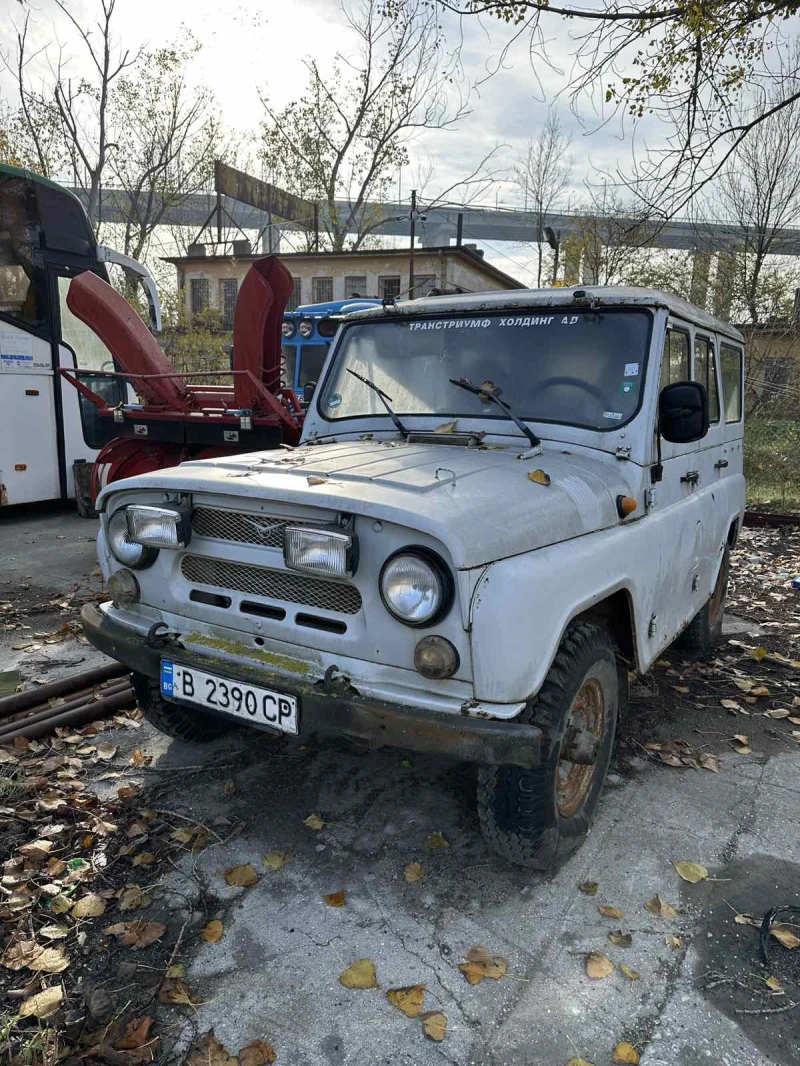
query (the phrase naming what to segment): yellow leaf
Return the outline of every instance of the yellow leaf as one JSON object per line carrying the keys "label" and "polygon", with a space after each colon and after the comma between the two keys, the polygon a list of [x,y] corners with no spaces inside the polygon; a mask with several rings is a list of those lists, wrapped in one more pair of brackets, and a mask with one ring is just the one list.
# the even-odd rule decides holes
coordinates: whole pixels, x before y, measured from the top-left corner
{"label": "yellow leaf", "polygon": [[159,988],[158,998],[160,1003],[176,1005],[196,1005],[202,1002],[201,998],[190,990],[180,978],[174,979],[164,979]]}
{"label": "yellow leaf", "polygon": [[441,1042],[444,1038],[446,1032],[447,1020],[445,1015],[438,1011],[431,1011],[420,1015],[420,1019],[422,1023],[425,1036],[436,1042]]}
{"label": "yellow leaf", "polygon": [[143,890],[139,885],[129,885],[124,890],[119,899],[119,909],[123,911],[141,909],[149,906],[151,899]]}
{"label": "yellow leaf", "polygon": [[631,968],[624,962],[619,964],[619,969],[625,976],[631,980],[636,980],[640,978],[641,974]]}
{"label": "yellow leaf", "polygon": [[580,1057],[572,1057],[566,1064],[566,1066],[595,1066],[595,1064],[584,1058]]}
{"label": "yellow leaf", "polygon": [[231,868],[225,871],[225,881],[229,886],[240,887],[249,887],[257,883],[258,876],[254,868],[249,863]]}
{"label": "yellow leaf", "polygon": [[485,947],[477,946],[469,949],[465,956],[466,961],[458,965],[469,984],[479,984],[484,978],[499,979],[507,973],[508,965],[504,958],[491,955]]}
{"label": "yellow leaf", "polygon": [[765,984],[774,992],[783,992],[784,990],[783,986],[779,980],[775,976],[770,976],[765,980]]}
{"label": "yellow leaf", "polygon": [[771,926],[770,932],[786,949],[793,949],[800,946],[800,938],[790,926],[783,924],[777,924]]}
{"label": "yellow leaf", "polygon": [[339,981],[344,987],[355,989],[364,989],[378,987],[376,973],[373,961],[367,957],[353,962],[339,975]]}
{"label": "yellow leaf", "polygon": [[632,943],[632,933],[623,933],[622,930],[619,930],[608,933],[608,939],[617,946],[630,947]]}
{"label": "yellow leaf", "polygon": [[454,432],[457,425],[457,420],[453,420],[439,425],[434,429],[434,433],[439,434],[449,434]]}
{"label": "yellow leaf", "polygon": [[769,697],[771,694],[770,690],[764,685],[759,685],[761,686],[756,686],[751,689],[749,695],[756,697]]}
{"label": "yellow leaf", "polygon": [[440,831],[436,831],[429,834],[425,841],[424,845],[426,849],[443,849],[449,847],[449,843]]}
{"label": "yellow leaf", "polygon": [[769,653],[766,648],[760,646],[749,649],[749,653],[750,657],[757,661],[760,661],[766,657]]}
{"label": "yellow leaf", "polygon": [[341,907],[345,906],[346,898],[346,893],[343,889],[335,892],[323,895],[322,897],[326,904],[332,907]]}
{"label": "yellow leaf", "polygon": [[598,910],[602,916],[620,919],[624,917],[624,912],[616,907],[608,906],[599,906]]}
{"label": "yellow leaf", "polygon": [[51,940],[62,939],[68,936],[70,931],[68,926],[53,924],[45,926],[39,929],[39,935]]}
{"label": "yellow leaf", "polygon": [[27,1017],[44,1018],[55,1012],[60,1006],[64,997],[63,989],[59,985],[44,990],[23,1001],[19,1009],[19,1017]]}
{"label": "yellow leaf", "polygon": [[49,947],[42,950],[27,964],[29,969],[35,972],[56,973],[61,972],[68,967],[69,961],[65,954],[65,950],[63,946],[59,946]]}
{"label": "yellow leaf", "polygon": [[137,949],[143,949],[160,939],[166,931],[166,926],[162,923],[155,921],[147,922],[140,920],[138,921],[120,922],[104,929],[104,933],[118,937],[123,945],[131,946]]}
{"label": "yellow leaf", "polygon": [[612,1058],[612,1062],[620,1064],[631,1064],[634,1066],[640,1062],[640,1056],[634,1047],[628,1041],[620,1041],[614,1048]]}
{"label": "yellow leaf", "polygon": [[276,1061],[277,1054],[273,1047],[261,1039],[257,1039],[240,1049],[237,1056],[239,1066],[268,1066]]}
{"label": "yellow leaf", "polygon": [[535,483],[545,486],[549,486],[551,483],[551,478],[546,472],[539,468],[527,474],[528,479]]}
{"label": "yellow leaf", "polygon": [[390,1003],[409,1017],[416,1017],[421,1013],[426,986],[423,983],[394,989],[389,989],[386,993],[386,998]]}
{"label": "yellow leaf", "polygon": [[200,936],[205,942],[212,943],[219,941],[223,934],[223,925],[221,921],[217,919],[213,919],[206,924],[200,932]]}
{"label": "yellow leaf", "polygon": [[578,889],[584,894],[593,896],[597,893],[598,887],[598,883],[594,881],[586,881],[579,884]]}
{"label": "yellow leaf", "polygon": [[185,976],[186,968],[184,964],[173,964],[168,966],[164,973],[164,977],[167,978],[172,979]]}
{"label": "yellow leaf", "polygon": [[658,916],[665,918],[673,918],[678,916],[678,913],[674,906],[664,900],[657,894],[644,904],[645,909]]}
{"label": "yellow leaf", "polygon": [[676,949],[682,948],[683,944],[683,940],[682,937],[674,936],[667,936],[665,939],[665,944]]}
{"label": "yellow leaf", "polygon": [[694,884],[706,879],[708,876],[708,871],[706,867],[698,863],[689,861],[673,861],[673,865],[676,871],[681,878],[686,881]]}
{"label": "yellow leaf", "polygon": [[49,900],[48,907],[51,913],[58,915],[70,911],[73,906],[73,901],[68,897],[61,893]]}
{"label": "yellow leaf", "polygon": [[304,825],[313,830],[321,830],[324,826],[326,824],[319,814],[313,813],[304,819]]}
{"label": "yellow leaf", "polygon": [[97,917],[103,914],[106,908],[106,901],[95,893],[91,893],[84,896],[75,903],[72,907],[71,912],[74,917],[79,918]]}
{"label": "yellow leaf", "polygon": [[592,952],[586,956],[585,967],[587,975],[592,979],[599,980],[607,977],[614,969],[614,964],[608,957],[601,953],[597,952]]}
{"label": "yellow leaf", "polygon": [[262,859],[262,866],[275,870],[280,869],[290,861],[292,857],[290,853],[286,851],[277,851],[269,851]]}
{"label": "yellow leaf", "polygon": [[423,870],[421,866],[418,862],[410,862],[404,868],[404,876],[406,881],[410,883],[418,882],[423,876]]}

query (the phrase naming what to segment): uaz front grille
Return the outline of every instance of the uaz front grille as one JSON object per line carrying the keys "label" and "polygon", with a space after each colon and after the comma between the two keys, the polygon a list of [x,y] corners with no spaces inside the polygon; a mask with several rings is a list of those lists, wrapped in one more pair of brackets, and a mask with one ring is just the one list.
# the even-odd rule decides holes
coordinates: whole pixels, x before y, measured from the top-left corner
{"label": "uaz front grille", "polygon": [[307,526],[320,524],[300,519],[288,519],[229,511],[216,508],[198,507],[193,510],[192,521],[192,528],[195,535],[254,545],[283,548],[285,530],[288,526],[300,524]]}
{"label": "uaz front grille", "polygon": [[193,555],[185,555],[181,563],[182,574],[188,581],[291,603],[296,603],[338,613],[355,614],[361,610],[362,602],[359,591],[354,586],[279,570]]}

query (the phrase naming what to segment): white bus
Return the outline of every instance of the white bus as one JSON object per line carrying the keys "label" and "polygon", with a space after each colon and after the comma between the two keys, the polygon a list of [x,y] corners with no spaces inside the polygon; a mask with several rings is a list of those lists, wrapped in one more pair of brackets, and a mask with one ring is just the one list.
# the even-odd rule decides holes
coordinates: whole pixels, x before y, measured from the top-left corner
{"label": "white bus", "polygon": [[[100,427],[94,406],[56,372],[60,368],[115,371],[113,356],[100,339],[68,310],[66,296],[71,278],[88,269],[108,281],[106,264],[115,263],[138,278],[147,294],[152,328],[160,331],[160,314],[154,279],[143,265],[97,243],[82,204],[69,190],[27,171],[0,164],[0,507],[75,497],[73,465],[76,460],[92,461],[98,450],[113,434],[113,426]],[[127,398],[123,378],[92,376],[92,389],[118,402]]]}

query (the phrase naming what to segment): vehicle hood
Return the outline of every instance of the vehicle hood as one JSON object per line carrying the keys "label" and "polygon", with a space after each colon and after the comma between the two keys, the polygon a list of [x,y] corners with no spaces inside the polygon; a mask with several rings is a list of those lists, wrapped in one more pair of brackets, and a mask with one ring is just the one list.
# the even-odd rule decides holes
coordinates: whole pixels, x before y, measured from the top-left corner
{"label": "vehicle hood", "polygon": [[[557,449],[472,448],[393,441],[359,441],[300,447],[291,451],[260,452],[184,463],[175,467],[112,483],[101,495],[99,506],[115,491],[145,489],[219,494],[339,510],[392,522],[427,533],[446,546],[457,569],[470,568],[619,524],[615,497],[629,491],[615,463]],[[540,469],[551,479],[548,485],[537,483],[528,476]]]}

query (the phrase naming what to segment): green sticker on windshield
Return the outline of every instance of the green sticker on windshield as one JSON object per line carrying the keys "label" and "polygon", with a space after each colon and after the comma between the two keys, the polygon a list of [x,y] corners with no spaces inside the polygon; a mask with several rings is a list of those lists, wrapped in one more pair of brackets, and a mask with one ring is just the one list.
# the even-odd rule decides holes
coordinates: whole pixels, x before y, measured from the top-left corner
{"label": "green sticker on windshield", "polygon": [[622,381],[620,388],[620,394],[627,395],[633,393],[635,386],[635,381]]}

